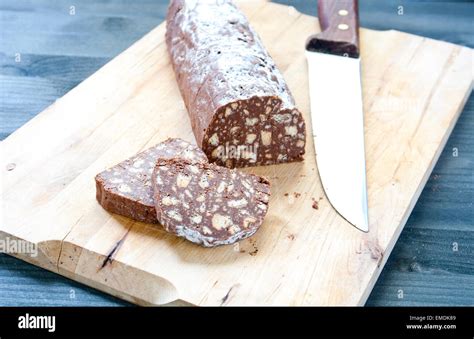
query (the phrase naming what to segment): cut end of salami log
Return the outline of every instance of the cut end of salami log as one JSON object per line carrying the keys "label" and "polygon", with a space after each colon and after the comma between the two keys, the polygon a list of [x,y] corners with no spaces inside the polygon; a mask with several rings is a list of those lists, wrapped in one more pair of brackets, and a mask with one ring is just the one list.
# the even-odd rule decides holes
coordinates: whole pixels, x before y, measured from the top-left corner
{"label": "cut end of salami log", "polygon": [[212,1],[180,0],[172,0],[168,11],[166,39],[168,49],[182,96],[189,114],[192,126],[197,141],[211,162],[231,168],[282,163],[303,160],[306,139],[305,124],[302,114],[295,106],[295,102],[283,77],[257,34],[250,26],[246,18],[230,0]]}
{"label": "cut end of salami log", "polygon": [[270,185],[267,180],[259,176],[243,173],[213,164],[203,163],[196,163],[180,160],[160,160],[154,170],[152,181],[155,192],[155,205],[158,219],[166,231],[205,247],[211,247],[230,244],[253,235],[261,225],[267,212],[270,193]]}
{"label": "cut end of salami log", "polygon": [[207,162],[206,156],[198,147],[180,139],[169,139],[122,162],[115,166],[100,173],[96,177],[96,197],[98,201],[103,207],[107,211],[131,218],[138,221],[150,223],[157,223],[153,194],[152,181],[152,176],[153,170],[158,160],[169,159],[183,159],[195,162]]}

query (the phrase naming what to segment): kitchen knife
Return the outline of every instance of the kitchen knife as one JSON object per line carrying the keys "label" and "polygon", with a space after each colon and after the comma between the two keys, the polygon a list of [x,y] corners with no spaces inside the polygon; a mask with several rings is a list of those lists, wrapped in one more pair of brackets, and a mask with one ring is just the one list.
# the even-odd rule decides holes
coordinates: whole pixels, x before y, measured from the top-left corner
{"label": "kitchen knife", "polygon": [[358,0],[318,0],[318,15],[322,32],[309,38],[306,45],[306,52],[308,64],[312,128],[318,169],[324,190],[329,201],[338,213],[353,225],[364,232],[368,232],[368,211],[364,141],[363,109],[360,70]]}

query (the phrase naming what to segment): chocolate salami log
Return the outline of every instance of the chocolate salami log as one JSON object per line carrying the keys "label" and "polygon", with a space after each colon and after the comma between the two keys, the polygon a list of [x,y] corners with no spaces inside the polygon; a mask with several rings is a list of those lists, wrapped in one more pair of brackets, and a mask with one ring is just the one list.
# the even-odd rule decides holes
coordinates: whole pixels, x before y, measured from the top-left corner
{"label": "chocolate salami log", "polygon": [[246,18],[231,1],[227,0],[172,0],[168,11],[166,39],[168,49],[182,96],[189,114],[196,140],[211,162],[230,167],[240,167],[271,164],[303,160],[305,146],[305,123],[281,74],[256,33],[250,26]]}
{"label": "chocolate salami log", "polygon": [[270,193],[270,186],[268,181],[264,178],[208,163],[195,163],[185,160],[173,160],[159,161],[153,173],[152,179],[155,195],[155,206],[158,220],[167,231],[197,244],[208,247],[231,244],[254,234],[261,225],[267,212]]}
{"label": "chocolate salami log", "polygon": [[98,201],[107,211],[129,217],[135,220],[150,223],[157,223],[156,215],[153,197],[153,191],[151,178],[154,167],[159,159],[185,159],[197,162],[208,162],[205,154],[198,148],[181,139],[169,139],[136,155],[122,162],[115,166],[100,173],[96,177],[96,197]]}

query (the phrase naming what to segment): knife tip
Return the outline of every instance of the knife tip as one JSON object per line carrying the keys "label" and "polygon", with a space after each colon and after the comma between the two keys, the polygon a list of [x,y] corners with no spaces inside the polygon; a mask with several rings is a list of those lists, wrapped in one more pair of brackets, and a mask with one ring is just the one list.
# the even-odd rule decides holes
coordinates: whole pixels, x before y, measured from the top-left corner
{"label": "knife tip", "polygon": [[365,213],[362,219],[359,223],[353,225],[355,226],[355,227],[364,232],[367,233],[369,232],[369,224],[368,215],[369,214]]}
{"label": "knife tip", "polygon": [[362,231],[362,232],[367,233],[369,232],[369,228],[368,224],[362,224],[360,225],[355,225],[355,227]]}

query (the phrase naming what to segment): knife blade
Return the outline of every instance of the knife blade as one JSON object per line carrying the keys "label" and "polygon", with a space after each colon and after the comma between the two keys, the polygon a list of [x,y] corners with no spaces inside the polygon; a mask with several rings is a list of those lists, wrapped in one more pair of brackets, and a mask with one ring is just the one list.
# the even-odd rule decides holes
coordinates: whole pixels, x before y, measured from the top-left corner
{"label": "knife blade", "polygon": [[361,231],[368,232],[369,228],[364,138],[363,108],[360,69],[358,0],[318,0],[318,16],[322,32],[310,37],[306,44],[306,54],[308,63],[311,118],[317,165],[324,190],[329,201],[336,211],[350,223]]}

